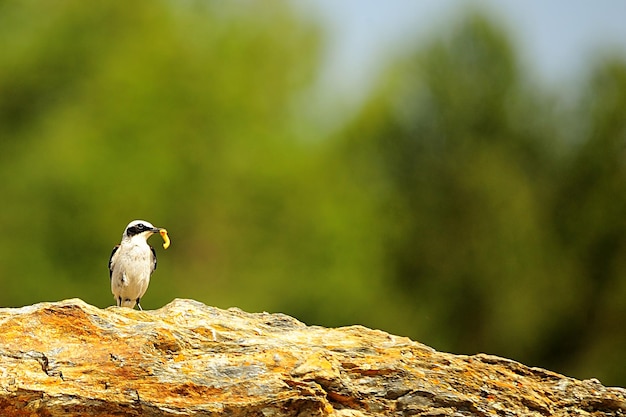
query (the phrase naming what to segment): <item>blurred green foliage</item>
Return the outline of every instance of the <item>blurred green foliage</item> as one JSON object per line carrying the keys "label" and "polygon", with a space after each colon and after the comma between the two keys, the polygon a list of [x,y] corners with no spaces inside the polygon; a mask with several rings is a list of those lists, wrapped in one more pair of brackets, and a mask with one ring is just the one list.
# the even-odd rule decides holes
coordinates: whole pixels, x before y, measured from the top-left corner
{"label": "blurred green foliage", "polygon": [[140,217],[169,230],[173,245],[165,252],[154,237],[160,263],[142,305],[156,309],[176,297],[192,298],[221,307],[237,306],[250,311],[282,311],[309,323],[334,326],[358,323],[411,337],[439,349],[459,353],[490,352],[583,378],[598,377],[605,383],[626,386],[626,163],[626,63],[618,58],[598,62],[586,85],[575,86],[577,102],[567,102],[526,76],[505,30],[475,13],[390,67],[358,115],[329,137],[307,115],[307,106],[322,55],[324,34],[320,27],[291,10],[287,2],[146,2],[93,4],[75,0],[52,4],[41,2],[0,2],[0,191],[0,306],[13,306],[77,297],[103,308],[112,304],[106,263],[127,222]]}

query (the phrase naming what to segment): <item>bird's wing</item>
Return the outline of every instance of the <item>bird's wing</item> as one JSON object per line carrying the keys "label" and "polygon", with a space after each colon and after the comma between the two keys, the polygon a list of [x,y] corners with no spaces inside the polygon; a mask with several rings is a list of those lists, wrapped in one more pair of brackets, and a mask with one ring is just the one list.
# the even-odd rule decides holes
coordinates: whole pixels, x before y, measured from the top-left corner
{"label": "bird's wing", "polygon": [[115,246],[112,251],[111,254],[108,265],[109,266],[110,276],[110,280],[112,277],[113,269],[114,257],[116,253],[120,246],[119,244]]}
{"label": "bird's wing", "polygon": [[152,257],[152,264],[151,273],[155,271],[153,270],[156,270],[157,266],[157,258],[155,249],[151,246],[150,247],[152,254],[151,259]]}

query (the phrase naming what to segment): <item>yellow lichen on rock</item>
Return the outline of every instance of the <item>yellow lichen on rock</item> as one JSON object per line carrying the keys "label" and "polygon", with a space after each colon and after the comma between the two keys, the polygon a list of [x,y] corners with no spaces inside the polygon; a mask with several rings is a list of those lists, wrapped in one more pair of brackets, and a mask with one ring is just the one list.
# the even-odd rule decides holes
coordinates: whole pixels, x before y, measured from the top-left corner
{"label": "yellow lichen on rock", "polygon": [[610,416],[626,414],[626,389],[604,387],[596,380],[580,381],[538,368],[531,368],[511,360],[483,354],[471,356],[442,353],[417,342],[360,326],[332,329],[306,325],[286,315],[265,313],[251,314],[235,308],[222,310],[191,300],[176,300],[159,310],[137,311],[113,307],[102,310],[76,299],[53,303],[43,303],[16,309],[0,308],[0,416],[7,417],[34,415],[59,416],[73,415],[100,416],[110,415],[195,416],[226,414],[234,417],[255,415],[356,417],[375,416],[428,415],[451,416],[459,415]]}

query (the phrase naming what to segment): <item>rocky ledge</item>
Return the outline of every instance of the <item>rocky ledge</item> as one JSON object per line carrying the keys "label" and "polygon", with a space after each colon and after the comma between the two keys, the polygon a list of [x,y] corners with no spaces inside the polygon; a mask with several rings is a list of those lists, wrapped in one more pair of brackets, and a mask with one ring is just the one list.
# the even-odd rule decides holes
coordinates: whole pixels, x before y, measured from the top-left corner
{"label": "rocky ledge", "polygon": [[528,367],[514,361],[489,355],[462,356],[438,352],[422,344],[383,332],[358,326],[332,329],[306,325],[286,315],[262,313],[252,314],[236,309],[222,310],[191,300],[176,300],[159,310],[141,311],[112,307],[102,310],[75,299],[11,309],[0,309],[0,416],[86,416],[210,416],[214,415],[251,416],[613,416],[626,415],[626,389],[605,387],[596,380],[579,381],[547,370]]}

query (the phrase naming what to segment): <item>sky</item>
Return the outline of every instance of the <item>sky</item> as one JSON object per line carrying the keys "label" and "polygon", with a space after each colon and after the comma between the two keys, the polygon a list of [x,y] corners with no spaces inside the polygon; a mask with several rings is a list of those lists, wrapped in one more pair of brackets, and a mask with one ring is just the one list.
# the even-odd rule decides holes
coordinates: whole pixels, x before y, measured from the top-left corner
{"label": "sky", "polygon": [[588,69],[587,64],[599,55],[616,51],[626,57],[626,1],[618,0],[589,1],[585,0],[470,0],[293,0],[297,7],[312,18],[321,20],[328,30],[329,35],[324,66],[321,70],[319,82],[321,88],[358,101],[366,94],[367,88],[389,59],[412,45],[416,45],[442,33],[470,8],[484,10],[508,31],[520,55],[521,62],[539,81],[549,85],[577,81]]}

